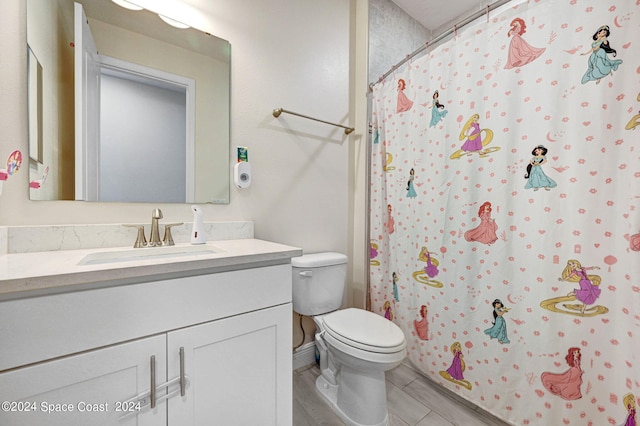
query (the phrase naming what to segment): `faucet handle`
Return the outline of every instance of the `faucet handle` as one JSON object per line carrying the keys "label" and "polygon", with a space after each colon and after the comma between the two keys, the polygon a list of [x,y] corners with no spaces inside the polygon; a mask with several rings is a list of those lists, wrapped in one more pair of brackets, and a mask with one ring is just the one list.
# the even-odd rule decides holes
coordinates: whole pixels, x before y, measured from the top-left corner
{"label": "faucet handle", "polygon": [[123,226],[128,227],[134,227],[138,229],[137,236],[136,240],[133,247],[135,248],[139,248],[147,246],[147,243],[144,231],[144,225],[130,224],[123,224]]}
{"label": "faucet handle", "polygon": [[165,224],[164,231],[164,235],[162,243],[162,245],[168,246],[172,246],[175,245],[174,241],[172,237],[171,230],[172,227],[175,226],[183,225],[182,221],[181,223],[175,223]]}
{"label": "faucet handle", "polygon": [[159,208],[155,208],[152,212],[152,218],[155,219],[162,219],[163,217],[162,211]]}

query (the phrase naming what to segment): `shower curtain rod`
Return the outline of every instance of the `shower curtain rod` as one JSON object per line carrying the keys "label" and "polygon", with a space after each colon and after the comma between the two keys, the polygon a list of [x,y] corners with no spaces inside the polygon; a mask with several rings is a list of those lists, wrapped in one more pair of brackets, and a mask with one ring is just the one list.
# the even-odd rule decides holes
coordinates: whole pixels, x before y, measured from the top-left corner
{"label": "shower curtain rod", "polygon": [[345,129],[345,134],[348,135],[355,130],[353,127],[349,127],[339,124],[333,123],[308,116],[294,112],[286,110],[282,108],[274,109],[272,113],[274,117],[278,118],[283,112],[312,120],[335,126],[340,127]]}
{"label": "shower curtain rod", "polygon": [[489,5],[488,5],[483,9],[473,14],[456,24],[451,28],[447,30],[425,43],[413,52],[397,63],[387,72],[383,75],[374,83],[369,83],[369,91],[373,91],[373,86],[383,81],[400,67],[428,48],[470,23],[474,21],[478,18],[507,3],[508,3],[514,0],[499,0]]}

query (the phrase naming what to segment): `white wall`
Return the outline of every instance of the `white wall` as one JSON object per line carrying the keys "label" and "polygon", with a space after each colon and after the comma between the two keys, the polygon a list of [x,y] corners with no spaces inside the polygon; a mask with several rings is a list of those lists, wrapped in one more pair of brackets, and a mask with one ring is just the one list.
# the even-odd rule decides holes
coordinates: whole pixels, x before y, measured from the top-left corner
{"label": "white wall", "polygon": [[[186,100],[185,91],[175,90],[102,73],[100,83],[100,110],[99,201],[149,201],[162,200],[176,202],[184,202],[186,198]],[[161,188],[155,191],[149,188]]]}
{"label": "white wall", "polygon": [[[361,151],[362,129],[347,138],[341,129],[283,114],[278,120],[270,114],[274,108],[281,107],[334,122],[354,124],[353,92],[355,86],[350,51],[354,49],[355,26],[351,24],[355,1],[343,0],[219,0],[205,3],[208,10],[189,10],[200,14],[181,17],[182,20],[229,40],[232,46],[231,145],[235,162],[235,145],[247,146],[254,173],[252,187],[245,190],[232,189],[230,205],[205,205],[205,220],[254,220],[256,237],[301,247],[308,252],[327,250],[349,252],[355,213],[352,196],[355,179],[351,173],[351,156]],[[143,222],[149,220],[152,208],[161,207],[167,221],[191,221],[189,206],[177,204],[91,203],[68,201],[45,202],[28,201],[28,167],[23,165],[23,170],[6,182],[0,200],[0,225]],[[0,65],[0,162],[15,148],[27,152],[25,5],[24,0],[5,0],[0,18],[0,42],[2,61]],[[359,85],[366,89],[366,76]],[[360,127],[366,129],[360,116]]]}

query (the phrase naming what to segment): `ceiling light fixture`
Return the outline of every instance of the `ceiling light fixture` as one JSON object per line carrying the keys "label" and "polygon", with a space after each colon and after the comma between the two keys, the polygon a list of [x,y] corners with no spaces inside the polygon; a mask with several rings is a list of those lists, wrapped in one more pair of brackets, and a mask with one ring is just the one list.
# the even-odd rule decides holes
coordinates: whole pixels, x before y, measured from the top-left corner
{"label": "ceiling light fixture", "polygon": [[143,8],[126,0],[112,0],[114,3],[124,8],[131,10],[143,10]]}
{"label": "ceiling light fixture", "polygon": [[178,28],[183,29],[190,28],[190,26],[183,23],[167,17],[163,15],[159,14],[158,15],[163,21],[172,26]]}

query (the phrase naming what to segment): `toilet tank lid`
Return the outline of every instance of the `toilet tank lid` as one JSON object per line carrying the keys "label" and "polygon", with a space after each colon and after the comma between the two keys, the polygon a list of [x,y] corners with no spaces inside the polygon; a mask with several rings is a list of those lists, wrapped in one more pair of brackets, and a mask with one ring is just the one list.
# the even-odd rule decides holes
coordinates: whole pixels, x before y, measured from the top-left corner
{"label": "toilet tank lid", "polygon": [[323,253],[306,254],[299,257],[294,257],[290,260],[293,267],[308,268],[328,266],[343,264],[347,264],[348,260],[347,256],[343,254],[334,252],[321,252]]}

